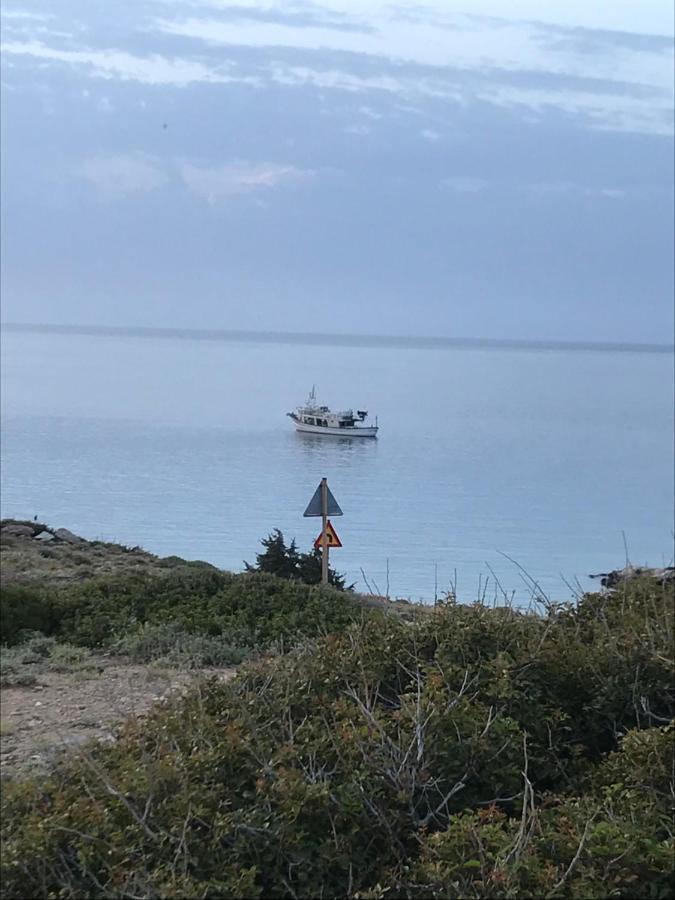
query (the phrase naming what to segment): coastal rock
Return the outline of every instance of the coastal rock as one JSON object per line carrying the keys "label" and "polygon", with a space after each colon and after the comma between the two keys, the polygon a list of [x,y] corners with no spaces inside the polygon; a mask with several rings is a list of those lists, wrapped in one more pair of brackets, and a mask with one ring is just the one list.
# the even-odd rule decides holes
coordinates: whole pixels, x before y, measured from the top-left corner
{"label": "coastal rock", "polygon": [[600,578],[602,587],[608,590],[612,590],[620,584],[639,578],[644,577],[652,578],[663,583],[675,582],[675,567],[655,568],[639,567],[628,564],[622,569],[588,576],[594,578]]}
{"label": "coastal rock", "polygon": [[34,539],[43,542],[47,542],[55,540],[55,535],[48,531],[43,531],[36,535]]}
{"label": "coastal rock", "polygon": [[34,529],[27,525],[13,524],[8,524],[3,526],[2,527],[2,533],[6,535],[21,536],[27,536],[32,537],[34,533]]}
{"label": "coastal rock", "polygon": [[70,543],[80,543],[83,539],[73,533],[65,528],[59,528],[54,531],[54,535],[59,539],[65,542]]}

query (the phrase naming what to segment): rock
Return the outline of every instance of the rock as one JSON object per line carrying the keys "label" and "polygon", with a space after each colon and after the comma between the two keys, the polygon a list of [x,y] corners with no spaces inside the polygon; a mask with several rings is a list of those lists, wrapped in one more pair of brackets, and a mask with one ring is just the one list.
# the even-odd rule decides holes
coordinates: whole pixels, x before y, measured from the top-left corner
{"label": "rock", "polygon": [[600,578],[602,587],[610,591],[617,587],[620,584],[642,577],[652,578],[664,584],[671,582],[675,582],[675,567],[656,568],[638,567],[629,564],[620,570],[616,570],[606,573],[600,573],[589,576],[592,578]]}
{"label": "rock", "polygon": [[78,746],[87,743],[89,739],[87,735],[77,734],[73,734],[71,735],[67,735],[62,738],[63,745],[68,746]]}
{"label": "rock", "polygon": [[65,542],[70,543],[77,543],[82,542],[83,539],[73,533],[65,528],[59,528],[55,530],[54,535],[59,539]]}
{"label": "rock", "polygon": [[55,540],[55,536],[50,532],[44,531],[35,536],[35,540],[38,540],[42,542],[47,542]]}
{"label": "rock", "polygon": [[23,536],[28,536],[32,537],[34,533],[34,529],[30,526],[17,524],[7,524],[2,527],[2,532],[4,535]]}

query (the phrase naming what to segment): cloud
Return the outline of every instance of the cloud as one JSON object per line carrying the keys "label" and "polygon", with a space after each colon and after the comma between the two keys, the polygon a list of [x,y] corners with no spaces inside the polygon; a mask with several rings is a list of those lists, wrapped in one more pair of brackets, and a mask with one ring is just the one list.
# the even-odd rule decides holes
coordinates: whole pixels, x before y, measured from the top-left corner
{"label": "cloud", "polygon": [[444,188],[460,193],[477,193],[484,190],[488,185],[487,181],[480,178],[469,176],[454,176],[443,179],[441,183]]}
{"label": "cloud", "polygon": [[668,38],[588,29],[555,27],[536,22],[448,14],[439,19],[431,9],[420,8],[419,15],[403,21],[394,6],[376,16],[371,8],[369,20],[375,27],[353,31],[330,29],[318,17],[301,27],[288,17],[255,22],[248,17],[217,18],[209,14],[157,19],[153,24],[159,33],[200,43],[211,52],[220,46],[267,55],[278,61],[266,74],[283,85],[311,83],[319,87],[353,91],[379,91],[444,99],[465,104],[477,101],[510,106],[525,114],[533,107],[549,106],[579,117],[592,127],[657,134],[673,133],[667,117],[672,107],[672,49],[666,53]]}
{"label": "cloud", "polygon": [[147,192],[161,187],[170,180],[153,159],[137,155],[113,155],[93,157],[85,160],[77,169],[77,174],[93,185],[104,195],[109,198]]}
{"label": "cloud", "polygon": [[397,76],[381,75],[365,76],[337,68],[304,66],[275,62],[268,67],[268,74],[271,81],[280,85],[296,86],[312,85],[319,88],[341,90],[354,93],[369,92],[383,92],[395,94],[419,93],[421,86],[419,80],[411,81]]}
{"label": "cloud", "polygon": [[185,161],[180,167],[181,176],[188,189],[212,205],[221,200],[236,195],[269,190],[280,187],[294,185],[311,178],[316,174],[313,170],[301,169],[289,164],[238,161],[214,167],[196,165]]}
{"label": "cloud", "polygon": [[[22,55],[37,61],[79,68],[90,77],[181,87],[194,84],[245,84],[261,88],[312,86],[319,89],[363,94],[362,115],[376,118],[378,102],[385,94],[414,102],[497,106],[533,123],[553,110],[592,129],[663,135],[672,135],[672,54],[665,37],[545,25],[539,22],[465,16],[421,7],[404,22],[393,6],[377,13],[365,4],[358,18],[311,3],[279,3],[272,0],[183,0],[154,0],[144,11],[128,49],[61,46],[57,40],[9,39],[2,48],[8,57]],[[131,51],[140,40],[149,47],[147,55]],[[425,140],[434,140],[432,128],[420,134]],[[169,46],[182,55],[168,55]]]}
{"label": "cloud", "polygon": [[[389,14],[371,12],[370,27],[353,32],[329,29],[317,18],[318,26],[300,27],[290,20],[255,22],[245,17],[219,18],[196,14],[186,18],[176,17],[155,19],[151,27],[162,33],[201,42],[211,47],[221,46],[294,50],[320,50],[323,54],[341,52],[357,57],[393,61],[397,64],[410,63],[439,68],[449,67],[477,71],[489,68],[518,72],[554,73],[641,83],[672,90],[672,74],[669,56],[663,52],[668,38],[632,36],[616,34],[588,29],[564,29],[533,22],[453,15],[441,24],[428,9],[416,20],[403,22],[390,7]],[[587,53],[565,39],[570,37],[583,38],[597,52]]]}
{"label": "cloud", "polygon": [[600,50],[614,50],[619,49],[633,51],[640,53],[664,53],[672,57],[673,47],[673,37],[666,35],[642,34],[602,29],[590,29],[578,27],[566,27],[552,26],[537,22],[535,24],[539,33],[538,39],[546,49],[579,53],[596,53]]}
{"label": "cloud", "polygon": [[372,133],[372,128],[368,125],[356,123],[345,127],[344,132],[355,135],[364,136],[368,135]]}
{"label": "cloud", "polygon": [[565,181],[530,183],[510,183],[499,181],[489,181],[482,178],[471,176],[452,176],[441,180],[441,186],[452,191],[459,193],[475,194],[483,191],[490,187],[496,187],[502,190],[514,191],[519,194],[528,194],[541,198],[568,197],[580,197],[618,199],[625,197],[625,191],[617,188],[605,186],[591,186],[569,181]]}
{"label": "cloud", "polygon": [[532,86],[528,88],[495,85],[477,92],[477,98],[496,106],[533,113],[535,117],[547,114],[552,108],[576,117],[583,116],[589,126],[597,130],[629,132],[667,136],[673,135],[673,113],[670,98],[663,97],[650,104],[640,98],[619,94],[597,93],[569,90],[554,90]]}
{"label": "cloud", "polygon": [[625,195],[625,191],[613,187],[589,186],[573,182],[563,181],[548,183],[535,183],[524,186],[527,191],[539,197],[564,196],[603,197],[611,199],[622,199]]}
{"label": "cloud", "polygon": [[1,49],[3,53],[11,55],[27,55],[38,59],[75,66],[86,67],[93,76],[106,79],[120,79],[140,82],[151,85],[171,85],[180,87],[199,82],[222,83],[245,80],[241,78],[234,78],[225,71],[229,66],[208,67],[202,63],[181,58],[170,58],[157,54],[140,56],[116,49],[100,50],[83,49],[79,50],[65,50],[49,47],[38,41],[21,42],[11,41],[3,44]]}
{"label": "cloud", "polygon": [[321,89],[367,94],[396,96],[410,102],[440,102],[465,108],[476,102],[509,110],[533,122],[555,109],[593,129],[671,136],[673,130],[671,97],[667,92],[644,86],[551,73],[519,72],[488,68],[478,71],[418,65],[397,65],[385,60],[369,60],[364,72],[356,68],[356,61],[343,56],[316,58],[311,65],[297,65],[276,60],[260,71],[260,79],[286,86],[313,86]]}
{"label": "cloud", "polygon": [[[296,185],[313,177],[316,173],[312,170],[281,163],[237,161],[217,166],[198,165],[184,160],[175,162],[183,182],[192,193],[212,204],[235,195],[266,192],[278,188]],[[146,193],[162,187],[170,180],[157,158],[136,154],[89,157],[77,167],[76,174],[90,183],[103,195],[109,198]]]}
{"label": "cloud", "polygon": [[420,131],[420,136],[425,140],[429,142],[438,142],[441,138],[441,134],[433,129],[424,129]]}
{"label": "cloud", "polygon": [[1,9],[0,15],[3,19],[41,22],[48,21],[54,18],[53,14],[40,13],[24,10]]}
{"label": "cloud", "polygon": [[375,26],[362,19],[335,9],[324,8],[316,3],[294,3],[287,0],[275,4],[268,2],[252,2],[245,0],[237,0],[233,3],[228,0],[201,0],[194,2],[189,1],[183,4],[192,12],[212,14],[216,13],[220,22],[275,25],[301,29],[316,27],[355,33],[369,33],[375,30]]}

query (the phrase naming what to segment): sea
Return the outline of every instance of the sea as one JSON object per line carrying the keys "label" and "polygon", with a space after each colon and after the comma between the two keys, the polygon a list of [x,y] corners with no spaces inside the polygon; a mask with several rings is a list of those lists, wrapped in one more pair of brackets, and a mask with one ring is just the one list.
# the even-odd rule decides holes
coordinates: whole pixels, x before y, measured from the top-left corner
{"label": "sea", "polygon": [[[331,520],[343,546],[331,551],[331,565],[360,591],[431,603],[453,593],[462,601],[511,602],[524,606],[536,600],[567,601],[598,584],[588,577],[631,563],[664,567],[673,560],[673,353],[630,348],[470,345],[393,340],[337,341],[216,333],[58,333],[2,330],[1,516],[37,519],[86,537],[143,547],[152,553],[204,560],[236,572],[261,551],[261,539],[277,528],[307,551],[320,531],[320,520],[302,515],[323,476],[344,514]],[[367,409],[381,429],[376,440],[308,436],[296,433],[286,413],[303,402],[314,384],[319,402],[334,408]]]}

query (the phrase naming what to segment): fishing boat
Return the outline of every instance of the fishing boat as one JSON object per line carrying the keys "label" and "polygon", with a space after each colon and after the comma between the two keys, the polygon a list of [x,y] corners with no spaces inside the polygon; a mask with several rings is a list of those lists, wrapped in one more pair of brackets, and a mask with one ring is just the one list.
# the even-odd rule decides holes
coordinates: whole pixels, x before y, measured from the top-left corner
{"label": "fishing boat", "polygon": [[293,422],[297,431],[321,435],[335,436],[366,437],[373,438],[377,436],[378,428],[376,416],[374,427],[363,424],[368,415],[367,411],[361,410],[354,411],[350,409],[338,412],[333,412],[326,406],[318,405],[314,386],[304,406],[297,407],[295,411],[287,413]]}

